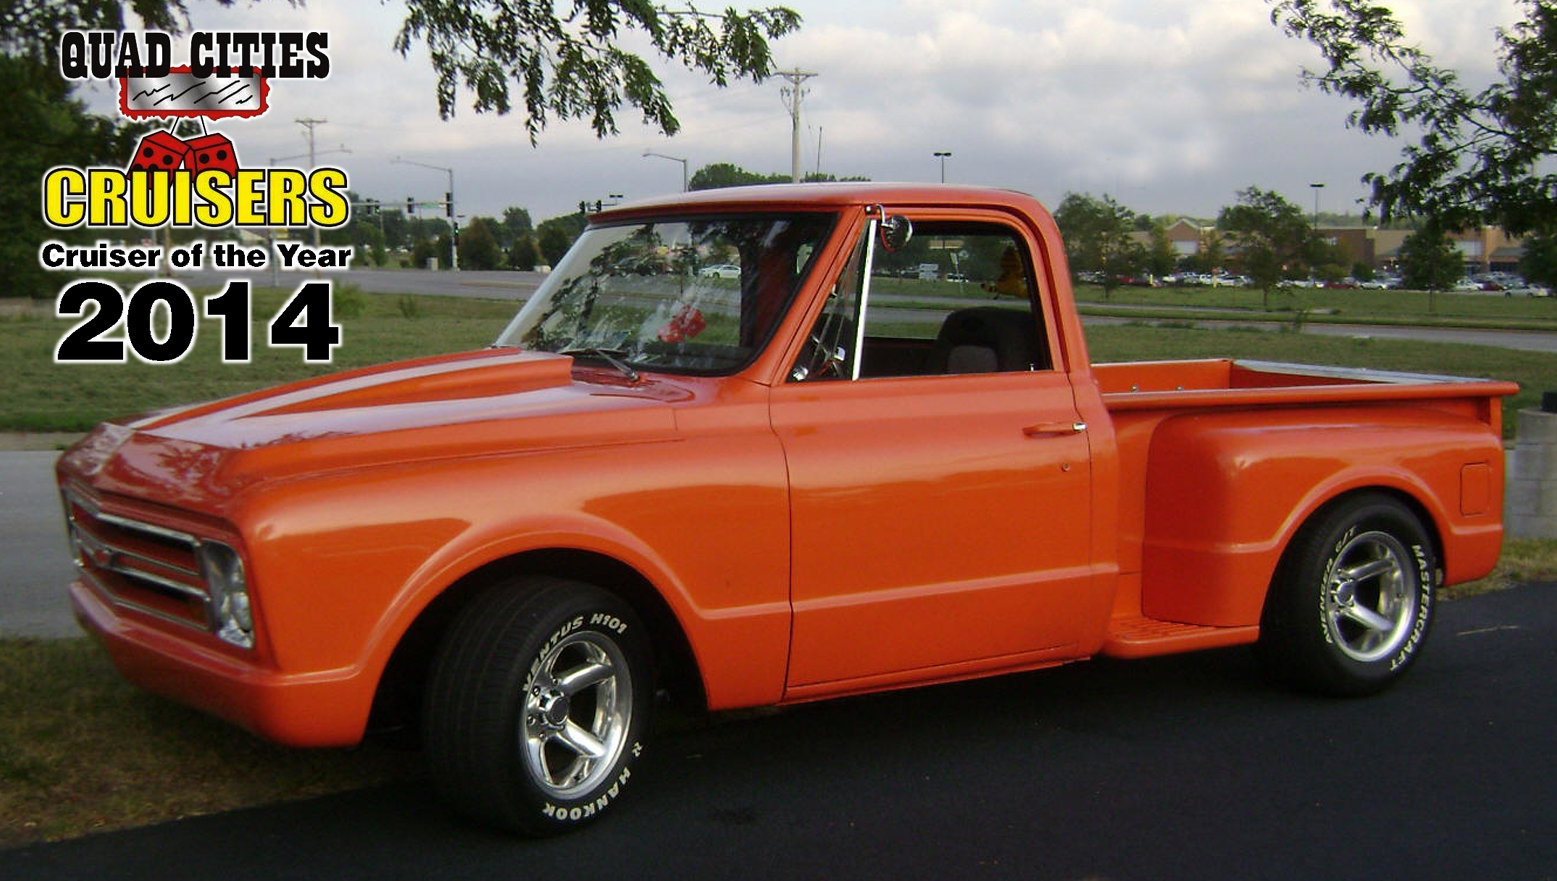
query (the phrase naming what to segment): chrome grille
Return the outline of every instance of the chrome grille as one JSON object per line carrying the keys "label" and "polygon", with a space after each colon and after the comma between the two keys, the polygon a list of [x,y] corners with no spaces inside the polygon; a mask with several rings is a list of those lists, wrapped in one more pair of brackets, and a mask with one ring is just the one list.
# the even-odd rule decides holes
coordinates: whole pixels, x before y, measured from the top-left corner
{"label": "chrome grille", "polygon": [[66,489],[64,497],[69,537],[77,568],[118,603],[172,621],[205,630],[209,629],[209,595],[195,554],[200,542],[194,535],[127,516],[105,512],[79,494]]}

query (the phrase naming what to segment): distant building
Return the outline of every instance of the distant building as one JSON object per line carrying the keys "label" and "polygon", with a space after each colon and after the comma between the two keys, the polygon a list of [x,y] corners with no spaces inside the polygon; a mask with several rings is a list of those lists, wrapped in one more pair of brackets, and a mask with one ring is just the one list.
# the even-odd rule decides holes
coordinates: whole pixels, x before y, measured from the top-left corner
{"label": "distant building", "polygon": [[1207,235],[1215,232],[1213,226],[1201,226],[1187,219],[1182,218],[1166,229],[1166,236],[1176,256],[1182,258],[1200,253]]}
{"label": "distant building", "polygon": [[1450,237],[1464,256],[1469,271],[1484,273],[1495,271],[1515,271],[1523,252],[1522,240],[1508,236],[1501,227],[1485,227],[1460,233],[1451,233]]}
{"label": "distant building", "polygon": [[[1360,262],[1374,269],[1387,269],[1398,265],[1402,243],[1412,234],[1412,230],[1382,229],[1370,226],[1351,227],[1319,227],[1317,233],[1342,251],[1346,267]],[[1500,227],[1485,227],[1449,235],[1464,257],[1468,275],[1498,271],[1515,272],[1523,254],[1522,240],[1507,235]],[[1203,253],[1210,241],[1219,240],[1226,253],[1233,254],[1239,250],[1235,236],[1228,236],[1211,225],[1202,225],[1184,217],[1166,228],[1166,235],[1175,255],[1181,258]],[[1135,237],[1142,245],[1150,246],[1149,234],[1136,232]]]}

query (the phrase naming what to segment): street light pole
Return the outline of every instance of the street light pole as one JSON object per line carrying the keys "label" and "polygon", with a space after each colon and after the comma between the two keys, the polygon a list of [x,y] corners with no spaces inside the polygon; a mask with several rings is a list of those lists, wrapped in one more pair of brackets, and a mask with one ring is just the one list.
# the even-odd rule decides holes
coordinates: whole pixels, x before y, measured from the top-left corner
{"label": "street light pole", "polygon": [[450,167],[439,166],[412,160],[405,160],[398,156],[392,160],[392,164],[409,164],[446,172],[448,179],[448,195],[446,213],[451,222],[451,271],[459,271],[458,250],[458,235],[459,229],[458,218],[454,208],[454,170]]}
{"label": "street light pole", "polygon": [[1311,183],[1309,186],[1314,190],[1314,213],[1313,228],[1317,236],[1319,218],[1319,202],[1320,190],[1325,187],[1325,183]]}
{"label": "street light pole", "polygon": [[642,155],[644,158],[651,157],[663,158],[681,163],[683,171],[683,182],[682,193],[689,192],[689,183],[688,160],[685,158],[676,157],[648,150],[645,150]]}
{"label": "street light pole", "polygon": [[932,155],[940,159],[940,182],[944,184],[946,180],[945,170],[946,166],[946,159],[954,155],[949,151],[935,151]]}

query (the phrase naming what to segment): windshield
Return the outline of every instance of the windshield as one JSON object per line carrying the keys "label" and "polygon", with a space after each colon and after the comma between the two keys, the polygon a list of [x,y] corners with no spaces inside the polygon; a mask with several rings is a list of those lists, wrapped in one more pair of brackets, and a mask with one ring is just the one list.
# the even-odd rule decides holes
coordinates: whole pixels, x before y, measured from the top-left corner
{"label": "windshield", "polygon": [[498,339],[496,345],[615,359],[624,363],[666,372],[729,373],[746,366],[765,345],[834,224],[833,214],[810,213],[648,221],[587,229]]}

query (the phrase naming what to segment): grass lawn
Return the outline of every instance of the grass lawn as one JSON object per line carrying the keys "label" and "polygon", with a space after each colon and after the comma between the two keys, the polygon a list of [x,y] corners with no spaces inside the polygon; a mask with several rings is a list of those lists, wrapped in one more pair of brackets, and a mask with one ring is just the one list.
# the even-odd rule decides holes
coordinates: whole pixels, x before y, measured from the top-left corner
{"label": "grass lawn", "polygon": [[0,848],[254,805],[315,796],[410,777],[421,771],[417,754],[370,745],[353,750],[293,750],[272,745],[224,723],[140,691],[122,680],[95,643],[86,639],[54,640],[0,639]]}
{"label": "grass lawn", "polygon": [[336,287],[335,322],[342,327],[342,345],[335,349],[333,365],[306,365],[299,349],[264,346],[269,320],[291,292],[261,289],[254,293],[253,360],[248,364],[222,364],[219,353],[220,327],[216,320],[202,320],[194,348],[177,364],[155,365],[132,359],[124,364],[54,364],[52,355],[60,339],[76,321],[54,318],[52,302],[0,311],[0,374],[5,377],[6,393],[0,401],[0,431],[85,431],[104,419],[172,405],[216,399],[290,380],[397,359],[489,346],[518,308],[513,302],[432,296],[362,294]]}
{"label": "grass lawn", "polygon": [[[336,321],[343,328],[333,365],[308,366],[297,349],[270,349],[263,344],[268,320],[290,292],[260,289],[255,292],[254,358],[246,365],[223,365],[218,357],[219,329],[216,320],[202,322],[195,348],[177,364],[155,365],[134,361],[119,365],[54,364],[52,351],[74,321],[55,318],[51,302],[0,311],[0,374],[6,377],[6,394],[0,397],[0,431],[84,431],[103,419],[174,405],[220,398],[284,381],[402,358],[488,346],[516,311],[513,302],[449,297],[357,293],[349,288],[336,290]],[[1513,411],[1537,403],[1542,389],[1557,389],[1557,355],[1464,345],[1324,337],[1284,332],[1278,323],[1270,331],[1200,330],[1167,326],[1091,326],[1086,335],[1095,361],[1232,357],[1510,379],[1521,383],[1522,394],[1505,402],[1505,437],[1512,437]],[[1130,296],[1144,298],[1221,297],[1226,305],[1258,298],[1258,292],[1213,288],[1131,289],[1115,291],[1116,303]],[[1401,312],[1381,305],[1394,319],[1419,314],[1413,292],[1337,291],[1301,291],[1304,297],[1393,299]],[[1444,295],[1439,300],[1459,299],[1485,317],[1494,306],[1552,313],[1557,330],[1557,301]],[[955,283],[894,280],[922,295],[955,294]],[[945,305],[923,304],[944,311]]]}

